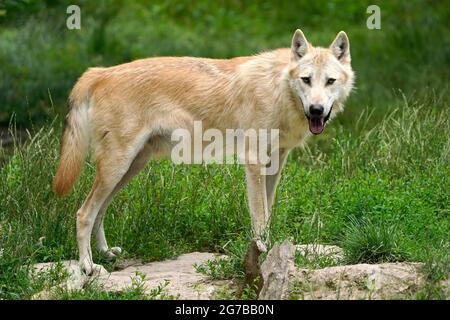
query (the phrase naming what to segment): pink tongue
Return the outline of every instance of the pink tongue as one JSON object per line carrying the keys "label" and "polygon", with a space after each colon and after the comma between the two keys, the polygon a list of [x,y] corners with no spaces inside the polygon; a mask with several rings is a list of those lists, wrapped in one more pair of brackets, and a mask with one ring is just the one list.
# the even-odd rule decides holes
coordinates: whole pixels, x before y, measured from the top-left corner
{"label": "pink tongue", "polygon": [[312,134],[319,134],[323,131],[324,127],[324,122],[323,118],[312,118],[310,119],[309,120],[309,128]]}

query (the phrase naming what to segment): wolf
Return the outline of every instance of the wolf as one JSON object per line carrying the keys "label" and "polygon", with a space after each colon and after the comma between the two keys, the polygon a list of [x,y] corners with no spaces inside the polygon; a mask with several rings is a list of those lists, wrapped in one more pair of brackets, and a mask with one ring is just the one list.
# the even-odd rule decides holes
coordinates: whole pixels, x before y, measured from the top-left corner
{"label": "wolf", "polygon": [[192,131],[194,121],[201,121],[203,129],[213,128],[223,131],[227,129],[279,129],[279,142],[276,150],[271,151],[277,154],[280,164],[274,173],[267,175],[261,173],[261,163],[245,164],[248,204],[251,217],[252,236],[261,252],[266,251],[267,231],[276,189],[282,169],[290,150],[302,144],[310,136],[322,133],[329,120],[343,110],[344,102],[352,90],[355,76],[351,66],[350,43],[345,31],[339,32],[328,48],[316,47],[309,43],[301,30],[297,29],[293,36],[290,48],[281,48],[251,56],[221,59],[186,57],[159,57],[143,59],[107,68],[89,68],[78,80],[69,96],[69,109],[61,141],[60,158],[53,184],[54,191],[60,196],[68,194],[79,175],[89,150],[93,152],[96,168],[96,174],[92,189],[76,215],[76,224],[80,266],[87,275],[104,271],[103,267],[93,263],[91,247],[91,234],[95,236],[97,249],[111,259],[121,253],[121,247],[108,247],[103,226],[106,209],[113,198],[150,160],[168,156],[173,146],[171,135],[174,130],[181,128]]}

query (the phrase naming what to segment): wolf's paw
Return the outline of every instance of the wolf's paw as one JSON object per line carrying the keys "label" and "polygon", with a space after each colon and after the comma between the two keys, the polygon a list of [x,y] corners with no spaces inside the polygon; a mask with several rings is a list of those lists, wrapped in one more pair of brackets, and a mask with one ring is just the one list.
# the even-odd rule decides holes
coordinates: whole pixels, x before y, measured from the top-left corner
{"label": "wolf's paw", "polygon": [[100,276],[108,274],[108,272],[102,265],[86,262],[80,264],[81,271],[85,273],[88,276]]}
{"label": "wolf's paw", "polygon": [[267,247],[265,243],[260,239],[256,239],[255,242],[256,240],[256,245],[258,249],[261,253],[263,253],[267,252]]}
{"label": "wolf's paw", "polygon": [[122,249],[119,247],[112,247],[107,250],[103,252],[106,258],[111,260],[116,258],[122,253]]}

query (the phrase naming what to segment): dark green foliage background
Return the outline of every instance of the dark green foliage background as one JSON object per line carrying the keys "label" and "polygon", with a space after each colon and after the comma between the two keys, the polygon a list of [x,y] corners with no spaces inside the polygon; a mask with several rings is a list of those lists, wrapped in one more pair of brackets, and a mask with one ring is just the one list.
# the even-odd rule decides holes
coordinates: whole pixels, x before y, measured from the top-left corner
{"label": "dark green foliage background", "polygon": [[[390,106],[387,102],[396,98],[399,92],[418,95],[432,91],[440,93],[449,86],[447,80],[450,56],[448,28],[450,9],[447,1],[382,1],[377,4],[381,7],[382,30],[368,30],[366,26],[366,9],[373,1],[129,1],[117,0],[101,1],[51,1],[23,0],[4,2],[0,7],[0,57],[1,72],[0,81],[0,122],[7,123],[12,113],[16,114],[17,122],[24,125],[45,119],[53,113],[50,96],[57,111],[64,113],[66,96],[79,75],[89,66],[108,66],[144,57],[166,55],[185,55],[224,58],[255,53],[289,45],[294,30],[300,27],[314,45],[328,46],[338,30],[346,30],[351,40],[353,64],[358,77],[357,90],[350,100],[344,122],[351,124],[365,106],[369,106],[376,111],[377,116],[384,114]],[[77,3],[81,9],[81,30],[66,29],[66,6]]]}

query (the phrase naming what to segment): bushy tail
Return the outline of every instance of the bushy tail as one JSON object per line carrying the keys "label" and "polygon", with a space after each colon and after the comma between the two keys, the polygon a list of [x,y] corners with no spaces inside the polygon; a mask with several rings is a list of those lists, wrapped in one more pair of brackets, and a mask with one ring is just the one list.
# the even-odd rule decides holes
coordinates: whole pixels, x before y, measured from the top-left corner
{"label": "bushy tail", "polygon": [[[70,192],[80,173],[89,148],[89,133],[88,100],[87,91],[79,85],[76,85],[69,99],[69,112],[66,119],[66,123],[62,137],[61,144],[59,164],[53,182],[53,190],[57,195],[62,197],[66,195]],[[85,91],[80,93],[80,90]]]}

